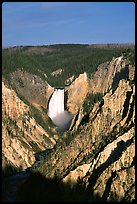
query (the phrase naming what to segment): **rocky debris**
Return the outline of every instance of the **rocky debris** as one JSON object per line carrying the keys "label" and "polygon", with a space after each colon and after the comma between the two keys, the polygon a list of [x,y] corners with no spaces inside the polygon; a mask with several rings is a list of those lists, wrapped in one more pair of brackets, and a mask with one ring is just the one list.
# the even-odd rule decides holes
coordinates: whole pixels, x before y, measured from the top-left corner
{"label": "rocky debris", "polygon": [[46,73],[43,74],[45,78],[48,78]]}
{"label": "rocky debris", "polygon": [[51,73],[51,77],[52,76],[58,77],[56,76],[61,75],[64,70],[60,68],[60,69],[57,70]]}
{"label": "rocky debris", "polygon": [[67,86],[71,84],[74,80],[75,76],[74,78],[74,75],[70,77],[65,81],[65,85]]}

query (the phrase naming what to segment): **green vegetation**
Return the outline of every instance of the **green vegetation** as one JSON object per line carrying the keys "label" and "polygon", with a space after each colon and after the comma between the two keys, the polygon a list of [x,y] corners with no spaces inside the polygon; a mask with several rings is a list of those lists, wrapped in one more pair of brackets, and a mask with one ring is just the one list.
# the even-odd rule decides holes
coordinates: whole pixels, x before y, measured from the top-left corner
{"label": "green vegetation", "polygon": [[[46,131],[50,134],[48,135],[52,135],[52,130],[49,126],[48,122],[45,122],[42,117],[42,113],[28,101],[25,97],[18,93],[17,93],[19,98],[26,104],[30,107],[30,112],[27,113],[28,117],[27,118],[28,122],[30,118],[34,117],[37,123],[38,124]],[[46,109],[45,109],[41,106],[43,112],[47,114]],[[26,121],[26,118],[23,118],[22,121],[24,125]],[[27,126],[26,127],[27,129]]]}
{"label": "green vegetation", "polygon": [[38,125],[39,125],[45,130],[50,134],[48,135],[52,135],[52,133],[49,127],[49,124],[43,120],[42,116],[40,111],[31,104],[30,107],[32,115],[35,119]]}
{"label": "green vegetation", "polygon": [[[40,46],[27,46],[23,47],[23,46],[11,48],[3,49],[2,52],[2,73],[5,77],[5,78],[9,79],[10,73],[13,72],[19,68],[22,68],[28,72],[34,74],[38,75],[45,80],[52,86],[57,87],[64,87],[65,80],[73,75],[76,77],[81,73],[86,72],[90,74],[96,71],[98,65],[106,61],[110,61],[113,57],[117,57],[125,53],[132,53],[135,47],[130,45],[128,49],[123,46],[114,46],[98,47],[90,46],[86,44],[63,44],[65,45],[58,44],[60,45]],[[56,77],[51,75],[52,72],[61,68],[64,71]],[[20,80],[21,86],[23,86],[22,82]],[[47,78],[43,75],[46,74]]]}
{"label": "green vegetation", "polygon": [[70,132],[69,130],[66,134],[66,136],[67,137],[63,138],[63,142],[65,143],[65,146],[68,146],[72,140],[76,139],[74,138],[78,136],[78,132],[79,133],[81,132],[78,130],[77,130]]}
{"label": "green vegetation", "polygon": [[85,113],[88,114],[89,114],[95,103],[99,102],[97,101],[101,102],[102,100],[103,94],[101,93],[95,93],[97,94],[90,93],[92,94],[87,95],[86,99],[84,100],[83,107]]}
{"label": "green vegetation", "polygon": [[128,59],[132,66],[135,66],[135,49],[131,49],[127,48],[127,50],[126,48],[123,54],[123,57],[127,59]]}
{"label": "green vegetation", "polygon": [[41,150],[36,142],[32,141],[29,142],[29,143],[32,148],[34,152],[37,152]]}
{"label": "green vegetation", "polygon": [[[3,123],[6,127],[7,133],[9,137],[14,138],[15,137],[15,133],[14,133],[13,128],[13,126],[15,130],[17,130],[15,131],[19,133],[19,129],[17,125],[17,122],[16,121],[11,119],[9,116],[5,116],[3,120]],[[16,136],[18,136],[17,133]]]}

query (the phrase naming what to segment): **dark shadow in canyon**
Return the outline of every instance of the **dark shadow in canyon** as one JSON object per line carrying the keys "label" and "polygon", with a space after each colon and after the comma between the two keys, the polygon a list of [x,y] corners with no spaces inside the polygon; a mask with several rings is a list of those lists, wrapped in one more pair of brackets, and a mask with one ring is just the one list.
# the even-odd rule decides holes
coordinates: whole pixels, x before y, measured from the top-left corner
{"label": "dark shadow in canyon", "polygon": [[[109,178],[107,183],[109,184],[104,193],[102,197],[99,196],[99,194],[94,194],[94,192],[91,196],[91,192],[87,191],[84,186],[80,185],[74,185],[72,189],[71,186],[69,182],[65,184],[57,177],[52,178],[54,179],[46,178],[41,174],[42,173],[37,172],[27,175],[27,172],[24,172],[24,175],[17,176],[16,178],[9,178],[9,183],[5,184],[7,188],[4,188],[3,193],[3,197],[2,201],[5,202],[88,202],[90,199],[90,202],[106,202],[107,197],[110,184],[113,177],[113,174],[110,180]],[[113,202],[118,200],[117,199],[113,199]],[[111,202],[111,200],[108,201]],[[26,173],[26,178],[25,176]]]}
{"label": "dark shadow in canyon", "polygon": [[[2,201],[5,202],[88,202],[90,199],[90,202],[107,202],[107,198],[110,191],[113,178],[116,176],[116,172],[112,172],[106,183],[105,189],[102,197],[94,193],[93,189],[99,177],[103,172],[106,168],[119,159],[126,148],[130,146],[133,141],[134,137],[126,141],[121,141],[117,143],[117,147],[111,153],[107,160],[96,169],[93,169],[92,173],[88,181],[88,185],[86,189],[81,179],[78,184],[74,185],[72,189],[70,182],[64,184],[59,177],[55,176],[54,178],[47,178],[39,172],[35,172],[23,171],[8,177],[4,177],[2,181]],[[117,202],[120,198],[113,198],[112,201],[110,199],[109,202]]]}
{"label": "dark shadow in canyon", "polygon": [[122,69],[121,70],[121,71],[116,73],[113,79],[112,87],[113,93],[117,87],[118,84],[121,79],[126,79],[126,81],[129,77],[129,69],[128,65],[126,66]]}

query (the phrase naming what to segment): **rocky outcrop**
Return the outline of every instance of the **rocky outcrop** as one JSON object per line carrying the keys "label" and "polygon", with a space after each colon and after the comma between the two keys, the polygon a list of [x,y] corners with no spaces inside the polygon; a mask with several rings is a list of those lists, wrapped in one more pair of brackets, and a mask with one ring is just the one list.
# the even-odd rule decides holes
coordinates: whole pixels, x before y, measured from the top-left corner
{"label": "rocky outcrop", "polygon": [[[101,101],[95,102],[86,119],[81,105],[80,111],[75,118],[75,122],[72,133],[69,132],[64,135],[64,142],[57,146],[48,159],[41,164],[36,170],[40,172],[48,178],[53,178],[57,176],[64,181],[63,182],[71,185],[71,188],[81,185],[85,188],[86,196],[86,200],[92,202],[99,198],[100,200],[107,201],[134,201],[135,197],[135,124],[135,85],[128,79],[120,79],[114,89],[112,89],[113,81],[111,81],[111,89],[103,96]],[[115,68],[115,70],[119,70],[119,68]],[[116,66],[119,66],[119,61]]]}
{"label": "rocky outcrop", "polygon": [[[59,198],[60,200],[71,201],[80,201],[86,201],[90,202],[99,201],[111,202],[112,201],[128,201],[130,202],[135,201],[135,99],[134,68],[121,57],[118,58],[113,58],[111,62],[99,66],[98,69],[89,81],[86,73],[80,75],[70,86],[66,88],[68,92],[68,96],[67,105],[68,109],[74,116],[70,129],[58,141],[51,152],[45,157],[35,169],[31,169],[34,174],[38,172],[46,179],[54,182],[56,177],[63,185],[59,188],[62,193]],[[27,181],[25,181],[25,188],[32,183],[37,185],[38,179],[30,180],[33,178],[28,176]],[[68,192],[64,186],[65,185],[72,190],[70,196],[66,197],[64,196],[64,192]],[[94,97],[96,93],[102,93],[101,98],[99,94],[98,98]],[[45,193],[46,184],[43,188]],[[75,197],[71,196],[75,193]]]}
{"label": "rocky outcrop", "polygon": [[47,82],[42,80],[39,76],[26,72],[23,68],[18,68],[17,71],[13,72],[10,77],[11,79],[11,84],[14,89],[19,95],[23,97],[32,104],[40,109],[41,107],[41,106],[46,109],[47,109],[48,103],[48,101],[51,95],[54,91],[54,88],[50,86]]}
{"label": "rocky outcrop", "polygon": [[113,58],[111,62],[106,62],[98,66],[97,70],[95,73],[91,75],[91,79],[88,78],[86,73],[82,74],[81,73],[77,79],[67,88],[68,94],[68,98],[67,105],[68,109],[72,114],[76,115],[78,112],[84,100],[88,93],[103,93],[103,94],[107,93],[110,89],[114,90],[118,84],[121,79],[125,79],[126,80],[128,79],[133,80],[134,78],[135,67],[134,67],[130,65],[128,60],[123,58],[122,56],[121,56],[117,58]]}
{"label": "rocky outcrop", "polygon": [[[15,91],[9,88],[2,81],[2,152],[3,170],[6,171],[5,169],[9,166],[14,167],[19,170],[23,170],[30,166],[34,163],[35,159],[34,154],[35,152],[44,150],[48,148],[52,148],[56,144],[56,140],[49,136],[49,135],[36,121],[31,112],[30,107],[21,100],[20,99],[15,92]],[[56,132],[53,133],[56,135]]]}
{"label": "rocky outcrop", "polygon": [[[120,117],[120,112],[122,112],[122,109],[118,112],[116,109],[120,108],[119,107],[119,105],[123,106],[124,105],[120,102],[123,101],[124,103],[124,98],[122,100],[121,97],[126,97],[127,96],[122,96],[122,93],[126,94],[126,92],[129,91],[127,94],[129,94],[132,92],[130,87],[131,81],[134,81],[135,73],[135,67],[131,66],[128,61],[121,56],[117,58],[113,58],[111,62],[107,62],[100,65],[99,66],[96,72],[91,77],[91,79],[86,79],[85,82],[82,76],[84,76],[83,75],[75,80],[72,84],[68,90],[68,100],[67,107],[68,105],[70,111],[74,114],[74,117],[72,123],[70,127],[70,130],[75,129],[77,129],[82,120],[83,117],[84,119],[85,113],[83,107],[83,103],[82,98],[80,101],[80,97],[83,97],[84,94],[84,99],[91,94],[91,96],[100,93],[106,97],[102,100],[106,100],[107,96],[109,101],[104,104],[108,104],[112,107],[107,107],[110,111],[111,112],[111,109],[114,109],[114,115],[109,113],[107,116],[109,121],[111,122],[110,116],[111,117],[117,120],[118,120],[118,114]],[[92,118],[95,112],[94,108],[95,109],[98,109],[99,105],[100,102],[94,104],[93,111],[91,112],[91,116]],[[109,102],[110,97],[118,86],[121,87],[115,93],[111,102]],[[124,86],[128,86],[130,90],[126,90]],[[71,109],[71,102],[73,105],[73,101],[75,105],[75,108],[74,108],[74,104],[72,108]],[[85,87],[86,87],[86,91],[82,89],[80,88]],[[69,90],[73,90],[73,88],[75,88],[75,92]],[[81,89],[81,93],[78,92],[79,89]],[[119,95],[118,98],[119,98],[117,102],[117,95]],[[114,107],[112,108],[113,104],[115,104],[115,108]],[[75,109],[76,111],[71,111],[73,107],[73,110]],[[116,93],[120,91],[121,95],[118,93]],[[73,92],[75,93],[73,96]],[[124,80],[126,81],[121,81]]]}
{"label": "rocky outcrop", "polygon": [[[120,129],[120,127],[124,127],[124,126],[128,127],[129,125],[127,119],[129,117],[132,117],[129,119],[131,123],[131,120],[135,121],[134,120],[134,115],[133,113],[129,116],[129,112],[131,108],[131,105],[133,109],[133,107],[135,92],[134,88],[132,88],[129,84],[129,82],[124,81],[126,80],[121,80],[119,83],[118,87],[112,95],[112,90],[103,97],[104,103],[105,104],[101,107],[101,111],[96,115],[96,117],[92,123],[92,134],[93,134],[95,138],[99,133],[100,132],[107,135],[109,132],[113,131],[113,129],[117,127],[117,131],[121,130]],[[92,117],[93,113],[92,111],[90,114],[90,117]]]}
{"label": "rocky outcrop", "polygon": [[72,76],[67,79],[66,78],[65,85],[67,86],[71,84],[74,80],[74,79],[75,78],[73,74]]}
{"label": "rocky outcrop", "polygon": [[52,76],[58,77],[56,76],[61,75],[64,70],[60,68],[60,69],[57,70],[51,73],[51,77]]}
{"label": "rocky outcrop", "polygon": [[[125,196],[127,192],[135,182],[135,178],[134,174],[135,168],[133,165],[135,154],[134,142],[135,138],[135,131],[132,127],[129,131],[120,136],[115,140],[111,143],[106,146],[103,151],[98,154],[96,159],[91,163],[91,166],[89,171],[90,177],[88,180],[89,181],[88,188],[94,192],[94,194],[97,194],[106,199],[109,200],[110,197],[111,201],[113,199],[122,200]],[[125,174],[125,175],[122,179],[122,180],[118,178],[123,174]],[[131,172],[128,176],[128,178],[126,175],[126,174],[131,171]],[[117,197],[112,197],[115,195]],[[117,186],[116,184],[117,181]],[[123,191],[122,193],[120,192]]]}
{"label": "rocky outcrop", "polygon": [[91,164],[90,163],[88,164],[84,164],[80,166],[78,166],[75,170],[71,171],[70,172],[68,175],[63,178],[63,182],[66,183],[70,183],[71,188],[73,188],[73,186],[77,184],[79,180],[80,179],[86,176],[86,175],[90,168]]}
{"label": "rocky outcrop", "polygon": [[[135,168],[134,164],[135,152],[135,148],[134,144],[135,140],[135,131],[133,127],[129,131],[119,137],[111,143],[106,146],[102,151],[97,154],[96,158],[92,160],[92,162],[78,166],[75,170],[71,171],[64,179],[63,177],[63,182],[70,182],[71,187],[75,186],[81,179],[81,183],[85,184],[87,190],[90,190],[94,195],[98,194],[100,198],[109,201],[115,200],[120,201],[125,198],[129,190],[135,191],[132,189],[135,184]],[[89,201],[93,201],[92,195],[89,199]],[[135,194],[129,195],[134,199]]]}
{"label": "rocky outcrop", "polygon": [[83,103],[85,98],[86,98],[88,92],[90,92],[89,80],[86,73],[82,73],[84,74],[80,74],[78,78],[75,79],[75,81],[73,81],[71,85],[67,88],[66,89],[68,93],[67,107],[69,112],[74,115],[76,115],[78,113],[79,109]]}
{"label": "rocky outcrop", "polygon": [[114,89],[115,89],[121,79],[129,79],[133,78],[134,73],[135,69],[134,67],[130,65],[128,60],[123,58],[122,56],[121,56],[117,58],[113,58],[111,62],[106,62],[98,66],[97,71],[91,76],[90,85],[93,92],[94,93],[98,92],[103,93],[107,93],[111,88]]}

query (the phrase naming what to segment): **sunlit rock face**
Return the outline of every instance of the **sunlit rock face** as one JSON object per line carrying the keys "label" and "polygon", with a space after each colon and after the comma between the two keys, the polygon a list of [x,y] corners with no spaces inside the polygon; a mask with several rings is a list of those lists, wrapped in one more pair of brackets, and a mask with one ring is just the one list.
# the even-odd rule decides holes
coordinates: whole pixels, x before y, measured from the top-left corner
{"label": "sunlit rock face", "polygon": [[71,85],[66,88],[68,92],[68,98],[67,103],[68,111],[74,115],[78,115],[76,114],[78,113],[80,108],[84,101],[88,93],[91,93],[91,90],[90,81],[85,71],[84,73],[79,75],[78,78],[77,78],[73,81]]}
{"label": "sunlit rock face", "polygon": [[[17,171],[25,170],[26,168],[31,167],[35,161],[34,153],[38,151],[44,151],[45,149],[49,149],[53,148],[56,143],[56,141],[53,137],[49,137],[50,133],[44,129],[41,125],[37,123],[36,119],[31,115],[32,113],[29,105],[19,98],[16,92],[12,88],[11,86],[8,86],[5,80],[2,80],[2,164],[3,176],[7,176],[11,175]],[[53,133],[54,136],[54,130]]]}
{"label": "sunlit rock face", "polygon": [[68,112],[64,110],[64,89],[55,89],[55,90],[49,102],[48,115],[51,119],[55,125],[57,129],[59,132],[63,132],[68,129],[71,123],[72,117],[72,115],[68,113]]}

